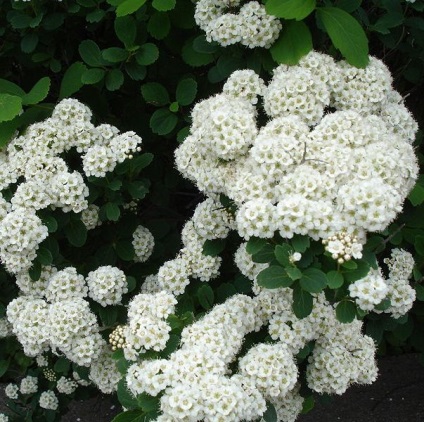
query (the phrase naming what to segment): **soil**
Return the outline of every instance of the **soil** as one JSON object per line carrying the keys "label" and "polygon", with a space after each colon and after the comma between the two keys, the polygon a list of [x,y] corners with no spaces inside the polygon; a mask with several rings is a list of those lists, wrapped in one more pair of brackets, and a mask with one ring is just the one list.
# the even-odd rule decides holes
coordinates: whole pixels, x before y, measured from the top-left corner
{"label": "soil", "polygon": [[[300,416],[296,422],[424,422],[424,369],[419,360],[419,354],[408,354],[399,356],[384,357],[379,360],[380,376],[372,386],[352,386],[343,396],[332,396],[330,401],[323,403],[318,402],[310,413]],[[71,402],[69,412],[61,418],[63,422],[110,422],[120,410],[111,400],[108,396],[100,395],[95,398],[81,402]],[[0,389],[0,412],[4,407],[4,396],[3,389]]]}

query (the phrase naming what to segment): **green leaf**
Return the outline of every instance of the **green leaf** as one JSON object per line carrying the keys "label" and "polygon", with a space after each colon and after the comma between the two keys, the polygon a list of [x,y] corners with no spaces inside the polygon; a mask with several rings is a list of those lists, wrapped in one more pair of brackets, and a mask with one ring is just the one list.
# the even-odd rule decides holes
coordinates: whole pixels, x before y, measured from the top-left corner
{"label": "green leaf", "polygon": [[214,61],[214,54],[207,54],[196,51],[193,47],[193,41],[188,40],[184,45],[182,51],[182,57],[185,63],[193,67],[198,67],[206,65]]}
{"label": "green leaf", "polygon": [[176,93],[176,99],[179,104],[183,106],[186,106],[190,104],[195,100],[197,92],[197,83],[194,79],[190,78],[187,78],[180,80],[177,86]]}
{"label": "green leaf", "polygon": [[87,70],[82,74],[81,78],[81,82],[88,85],[95,84],[99,82],[104,79],[105,73],[106,73],[104,69],[96,68],[92,68]]}
{"label": "green leaf", "polygon": [[98,309],[97,312],[104,326],[109,327],[114,326],[117,320],[118,315],[118,311],[116,307],[109,306],[105,307],[102,305],[98,305]]}
{"label": "green leaf", "polygon": [[302,273],[300,269],[296,267],[286,267],[285,269],[289,277],[293,280],[297,280],[301,278],[302,277]]}
{"label": "green leaf", "polygon": [[17,96],[4,93],[0,93],[0,122],[9,121],[18,115],[22,110],[22,98]]}
{"label": "green leaf", "polygon": [[355,319],[356,315],[356,304],[349,300],[344,300],[340,302],[339,302],[336,307],[336,316],[337,320],[343,323],[349,323],[353,321]]}
{"label": "green leaf", "polygon": [[169,33],[171,25],[169,18],[167,14],[162,12],[155,12],[150,18],[147,25],[147,30],[152,37],[159,40],[164,39]]}
{"label": "green leaf", "polygon": [[53,261],[53,257],[49,249],[48,249],[44,247],[40,247],[37,252],[37,259],[42,265],[46,266],[51,265]]}
{"label": "green leaf", "polygon": [[416,251],[418,255],[423,256],[424,256],[424,236],[422,235],[416,235],[414,239],[414,246]]}
{"label": "green leaf", "polygon": [[118,399],[120,404],[127,409],[131,410],[133,409],[137,409],[138,407],[138,402],[136,397],[131,393],[127,387],[127,384],[125,378],[123,378],[118,382],[117,393]]}
{"label": "green leaf", "polygon": [[316,0],[267,0],[265,7],[267,12],[272,15],[276,16],[280,18],[301,20],[305,18],[315,9],[316,5]]}
{"label": "green leaf", "polygon": [[286,244],[281,244],[283,245],[277,245],[274,250],[274,253],[276,258],[279,263],[285,267],[291,265],[290,258],[290,257],[293,253],[293,249],[290,245]]}
{"label": "green leaf", "polygon": [[301,414],[305,414],[311,411],[314,407],[315,403],[313,395],[310,395],[305,398],[303,402]]}
{"label": "green leaf", "polygon": [[41,275],[41,271],[42,267],[40,263],[36,260],[34,261],[33,262],[31,268],[28,270],[31,280],[36,281],[38,281]]}
{"label": "green leaf", "polygon": [[153,397],[147,394],[147,393],[143,393],[137,396],[138,403],[138,406],[142,408],[144,412],[151,412],[158,408],[159,406],[159,397]]}
{"label": "green leaf", "polygon": [[358,280],[363,278],[369,273],[370,269],[370,264],[364,260],[363,259],[356,261],[357,265],[357,268],[353,270],[344,272],[344,278],[345,278],[347,282],[352,283]]}
{"label": "green leaf", "polygon": [[335,5],[335,6],[344,10],[349,13],[350,13],[358,9],[362,2],[362,0],[336,0]]}
{"label": "green leaf", "polygon": [[131,261],[134,259],[135,253],[133,245],[131,241],[129,240],[119,240],[115,245],[115,249],[117,254],[122,260],[127,261]]}
{"label": "green leaf", "polygon": [[210,285],[206,284],[203,284],[197,291],[197,297],[199,301],[199,302],[203,309],[207,310],[211,309],[214,303],[214,294],[213,290]]}
{"label": "green leaf", "polygon": [[365,68],[369,61],[368,52],[368,41],[365,33],[363,29],[356,19],[348,13],[341,9],[334,7],[322,7],[317,9],[317,14],[329,36],[333,44],[342,54],[351,65],[361,68]]}
{"label": "green leaf", "polygon": [[421,205],[424,201],[424,187],[421,183],[417,183],[409,194],[408,198],[412,205],[415,206]]}
{"label": "green leaf", "polygon": [[202,251],[204,255],[211,256],[216,256],[224,250],[226,245],[226,239],[215,239],[211,240],[207,240],[204,242]]}
{"label": "green leaf", "polygon": [[258,274],[257,279],[258,285],[270,289],[274,289],[284,287],[290,287],[293,283],[293,279],[290,278],[283,267],[275,265],[272,265],[267,268],[263,270]]}
{"label": "green leaf", "polygon": [[265,412],[262,416],[262,420],[265,422],[276,422],[279,420],[277,414],[276,410],[274,406],[271,402],[267,401],[266,404],[267,404],[267,408]]}
{"label": "green leaf", "polygon": [[107,219],[111,221],[118,221],[120,216],[120,209],[118,205],[116,203],[112,202],[108,202],[108,203],[104,205],[104,207]]}
{"label": "green leaf", "polygon": [[104,61],[102,57],[100,49],[94,41],[90,40],[85,40],[80,43],[78,49],[79,53],[83,61],[90,66],[95,67],[100,67],[104,65]]}
{"label": "green leaf", "polygon": [[312,312],[313,306],[313,299],[312,295],[308,292],[302,289],[299,283],[296,284],[293,290],[293,302],[292,307],[293,311],[298,318],[302,319],[308,316]]}
{"label": "green leaf", "polygon": [[145,4],[146,0],[126,0],[119,4],[119,5],[116,10],[116,16],[118,17],[122,17],[132,13],[136,11],[140,8]]}
{"label": "green leaf", "polygon": [[121,70],[117,69],[112,69],[106,74],[105,81],[106,88],[110,91],[115,91],[117,90],[123,85],[124,81],[124,76]]}
{"label": "green leaf", "polygon": [[260,263],[268,263],[275,259],[274,250],[274,248],[271,244],[267,244],[256,253],[252,255],[252,258],[253,262]]}
{"label": "green leaf", "polygon": [[127,276],[126,278],[127,282],[128,292],[132,292],[137,287],[137,283],[136,278],[131,276]]}
{"label": "green leaf", "polygon": [[138,171],[139,171],[145,168],[150,165],[151,162],[153,161],[154,155],[150,153],[144,153],[134,158],[131,162],[131,166],[133,170]]}
{"label": "green leaf", "polygon": [[7,371],[9,367],[10,361],[8,360],[2,359],[4,360],[0,360],[0,377],[2,377]]}
{"label": "green leaf", "polygon": [[424,286],[420,284],[416,283],[414,287],[416,292],[416,296],[419,301],[424,301]]}
{"label": "green leaf", "polygon": [[135,42],[137,34],[137,27],[135,19],[131,16],[124,16],[122,17],[118,17],[115,19],[114,26],[115,32],[119,40],[128,48],[133,46]]}
{"label": "green leaf", "polygon": [[96,9],[98,10],[94,10],[86,15],[86,21],[90,23],[94,23],[99,22],[105,17],[106,13],[105,11],[101,9]]}
{"label": "green leaf", "polygon": [[147,72],[147,70],[145,66],[138,65],[136,62],[125,63],[125,69],[130,78],[137,81],[143,80],[146,76]]}
{"label": "green leaf", "polygon": [[26,95],[25,91],[17,85],[14,83],[4,79],[0,79],[0,93],[5,93],[20,97],[22,97]]}
{"label": "green leaf", "polygon": [[169,110],[174,113],[178,112],[179,108],[179,103],[175,101],[176,102],[171,103],[169,106]]}
{"label": "green leaf", "polygon": [[26,53],[28,54],[33,52],[37,46],[38,44],[39,38],[37,34],[35,33],[27,33],[22,39],[20,45],[22,52]]}
{"label": "green leaf", "polygon": [[193,40],[193,47],[194,51],[199,52],[197,53],[211,54],[216,52],[219,48],[219,44],[215,42],[208,42],[205,35],[200,35]]}
{"label": "green leaf", "polygon": [[144,84],[141,88],[141,93],[143,97],[146,102],[158,106],[162,106],[170,103],[169,95],[166,89],[162,84],[155,82],[151,82]]}
{"label": "green leaf", "polygon": [[44,77],[37,82],[33,87],[28,94],[25,95],[22,99],[23,105],[30,105],[37,104],[42,101],[47,97],[50,87],[51,81],[49,77]]}
{"label": "green leaf", "polygon": [[176,4],[176,0],[153,0],[152,3],[152,5],[156,10],[161,11],[168,11],[174,9]]}
{"label": "green leaf", "polygon": [[327,285],[327,278],[325,274],[321,270],[314,268],[309,268],[304,271],[300,280],[300,284],[302,288],[310,293],[320,293]]}
{"label": "green leaf", "polygon": [[128,52],[124,49],[117,47],[111,47],[106,49],[101,52],[103,59],[104,59],[112,63],[119,63],[125,61],[128,57]]}
{"label": "green leaf", "polygon": [[69,224],[65,226],[64,231],[67,238],[71,245],[76,247],[80,247],[84,245],[87,239],[87,230],[85,224],[80,220],[71,220]]}
{"label": "green leaf", "polygon": [[248,240],[248,241],[246,245],[246,250],[249,254],[253,255],[257,253],[267,244],[267,240],[262,238],[252,237]]}
{"label": "green leaf", "polygon": [[295,234],[291,240],[291,244],[296,252],[303,253],[310,247],[310,239],[308,236]]}
{"label": "green leaf", "polygon": [[137,180],[126,184],[125,188],[129,191],[127,192],[135,199],[141,199],[145,197],[145,196],[149,191],[149,189],[144,180]]}
{"label": "green leaf", "polygon": [[15,118],[10,121],[6,122],[0,122],[0,148],[2,148],[7,145],[10,140],[12,139],[15,134],[17,128],[19,127],[18,118]]}
{"label": "green leaf", "polygon": [[178,117],[167,109],[163,108],[155,111],[151,117],[150,122],[150,127],[155,134],[161,135],[165,135],[170,133],[174,129],[178,122]]}
{"label": "green leaf", "polygon": [[332,289],[337,289],[343,285],[344,281],[343,275],[337,271],[330,271],[327,275],[327,283],[329,288]]}
{"label": "green leaf", "polygon": [[69,371],[71,364],[71,363],[68,359],[64,357],[61,357],[55,362],[54,367],[54,371],[57,372],[62,373],[66,373]]}
{"label": "green leaf", "polygon": [[138,64],[147,66],[152,64],[158,60],[159,56],[159,50],[155,44],[151,43],[144,43],[137,52],[135,57]]}
{"label": "green leaf", "polygon": [[82,81],[82,75],[86,72],[87,68],[86,65],[81,62],[75,62],[67,69],[63,76],[60,87],[59,98],[62,99],[70,96],[78,91],[84,84]]}

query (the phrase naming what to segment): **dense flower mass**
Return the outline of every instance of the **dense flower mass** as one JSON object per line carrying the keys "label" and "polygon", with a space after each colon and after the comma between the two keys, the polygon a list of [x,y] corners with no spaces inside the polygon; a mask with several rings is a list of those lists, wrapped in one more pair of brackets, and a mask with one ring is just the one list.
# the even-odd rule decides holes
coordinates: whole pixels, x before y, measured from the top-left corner
{"label": "dense flower mass", "polygon": [[[229,79],[222,93],[198,103],[192,113],[193,122],[189,136],[176,151],[176,164],[182,174],[196,183],[199,189],[212,197],[217,194],[224,194],[237,204],[236,227],[241,236],[248,240],[251,236],[272,237],[277,231],[285,238],[291,238],[295,234],[307,235],[315,239],[327,239],[343,231],[363,243],[365,232],[384,230],[402,208],[402,203],[416,180],[418,168],[412,144],[417,128],[416,123],[391,85],[391,74],[380,60],[373,58],[365,69],[358,69],[344,62],[337,63],[327,55],[311,52],[295,66],[279,65],[267,87],[253,71],[236,71]],[[361,245],[356,242],[342,250],[334,238],[327,247],[338,260],[360,256]],[[264,111],[269,121],[259,129],[257,116]],[[258,95],[263,97],[264,110],[254,106]]]}
{"label": "dense flower mass", "polygon": [[[264,5],[256,1],[245,2],[241,0],[199,0],[196,4],[195,19],[200,28],[205,31],[208,42],[215,41],[224,46],[240,43],[249,48],[262,47],[269,48],[278,37],[282,27],[280,20],[266,12]],[[239,8],[238,13],[231,13],[229,9]]]}
{"label": "dense flower mass", "polygon": [[60,154],[74,147],[82,156],[84,175],[101,177],[140,148],[141,139],[133,132],[119,133],[118,129],[109,125],[94,126],[90,121],[92,112],[77,100],[64,98],[55,108],[51,117],[41,122],[29,126],[25,133],[13,139],[1,154],[0,174],[5,175],[0,182],[1,190],[5,189],[20,181],[13,196],[8,203],[2,196],[0,202],[0,256],[8,271],[15,274],[27,271],[36,256],[38,246],[48,235],[47,229],[35,212],[45,208],[60,208],[65,212],[73,212],[78,213],[87,209],[82,218],[89,230],[97,225],[96,208],[88,205],[87,199],[89,191],[82,174],[76,170],[72,172]]}

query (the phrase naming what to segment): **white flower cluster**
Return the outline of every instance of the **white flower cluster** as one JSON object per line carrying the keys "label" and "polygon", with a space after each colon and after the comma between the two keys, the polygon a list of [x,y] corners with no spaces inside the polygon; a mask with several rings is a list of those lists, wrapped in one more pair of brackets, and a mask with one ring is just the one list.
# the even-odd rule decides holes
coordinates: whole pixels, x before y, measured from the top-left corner
{"label": "white flower cluster", "polygon": [[349,285],[349,294],[352,298],[356,298],[356,303],[362,310],[369,311],[373,310],[375,306],[382,302],[385,298],[389,290],[387,285],[384,280],[379,271],[371,269],[367,276]]}
{"label": "white flower cluster", "polygon": [[[77,171],[71,171],[61,155],[73,147],[82,155],[83,169],[86,176],[102,177],[140,148],[141,138],[132,132],[120,134],[115,127],[108,125],[95,126],[90,122],[91,111],[75,99],[63,99],[55,108],[51,118],[29,126],[25,133],[13,139],[4,151],[0,152],[0,191],[19,182],[9,204],[1,196],[0,203],[0,257],[9,272],[16,273],[27,271],[36,255],[38,246],[48,235],[47,229],[35,212],[48,207],[61,209],[65,212],[71,211],[78,213],[88,208],[87,197],[89,193],[82,174]],[[92,207],[89,212],[85,213],[83,219],[89,228],[93,228],[97,223],[95,213],[96,208]]]}
{"label": "white flower cluster", "polygon": [[135,262],[146,262],[153,252],[154,246],[154,238],[152,234],[145,226],[139,225],[134,232],[133,235],[132,245],[133,245],[135,253],[135,259],[134,257]]}
{"label": "white flower cluster", "polygon": [[83,276],[77,273],[76,269],[71,266],[60,271],[54,271],[50,268],[43,272],[43,288],[38,290],[36,295],[22,295],[10,302],[7,307],[7,319],[12,326],[12,330],[23,347],[25,354],[29,356],[37,356],[50,349],[56,353],[62,353],[70,360],[82,366],[89,366],[93,359],[97,358],[101,347],[106,344],[99,333],[99,328],[96,317],[91,311],[88,302],[84,299],[88,292]]}
{"label": "white flower cluster", "polygon": [[0,422],[7,422],[9,421],[9,417],[5,414],[4,413],[0,413]]}
{"label": "white flower cluster", "polygon": [[336,260],[340,264],[350,260],[352,258],[358,259],[362,258],[362,244],[358,242],[357,237],[343,231],[323,240],[322,242],[325,246],[325,250],[329,252],[334,260]]}
{"label": "white flower cluster", "polygon": [[7,318],[3,317],[1,318],[0,319],[0,338],[4,338],[11,335],[12,333],[11,326]]}
{"label": "white flower cluster", "polygon": [[[166,344],[170,337],[171,326],[165,321],[172,312],[173,314],[177,301],[174,296],[164,291],[152,294],[144,293],[136,295],[131,301],[128,307],[128,320],[127,325],[119,329],[119,332],[113,336],[112,340],[119,343],[119,347],[123,348],[125,356],[128,360],[136,360],[138,355],[148,350],[152,350],[159,351],[165,348]],[[122,341],[118,340],[122,337]]]}
{"label": "white flower cluster", "polygon": [[39,403],[40,407],[49,410],[55,410],[59,407],[59,402],[57,397],[53,391],[49,390],[50,391],[45,391],[41,393],[39,400]]}
{"label": "white flower cluster", "polygon": [[415,263],[413,258],[410,253],[400,249],[394,249],[390,258],[384,260],[389,269],[389,277],[386,279],[383,278],[381,269],[375,270],[371,269],[367,276],[349,285],[349,294],[356,302],[361,309],[368,311],[383,312],[375,308],[375,307],[386,299],[390,301],[390,305],[383,311],[390,314],[396,319],[406,314],[412,307],[416,297],[415,291],[410,285],[408,281],[410,277]]}
{"label": "white flower cluster", "polygon": [[69,395],[73,393],[76,389],[78,385],[74,380],[66,378],[67,377],[62,376],[57,382],[56,387],[59,393]]}
{"label": "white flower cluster", "polygon": [[409,252],[401,249],[393,249],[390,259],[386,259],[385,262],[389,268],[389,276],[386,282],[388,286],[389,290],[387,297],[390,300],[391,306],[383,312],[390,313],[394,318],[398,318],[404,315],[411,309],[416,298],[416,292],[409,284],[408,280],[411,276],[413,268],[415,264],[413,257]]}
{"label": "white flower cluster", "polygon": [[196,3],[195,18],[197,24],[206,34],[206,38],[209,42],[215,41],[224,46],[240,43],[249,48],[261,47],[270,48],[273,43],[277,39],[282,27],[280,20],[266,12],[264,5],[256,1],[251,1],[247,2],[240,7],[238,14],[228,12],[228,9],[238,8],[243,0],[200,0]]}
{"label": "white flower cluster", "polygon": [[[360,255],[360,246],[367,231],[382,231],[394,219],[417,177],[418,168],[412,144],[417,128],[416,123],[391,85],[390,73],[381,61],[372,57],[366,69],[358,69],[344,62],[337,63],[329,56],[312,51],[295,66],[280,65],[275,71],[273,78],[267,86],[252,70],[236,71],[229,79],[222,93],[196,104],[193,110],[190,134],[177,149],[175,155],[177,167],[184,176],[196,183],[199,189],[214,198],[223,193],[237,204],[236,225],[239,234],[248,240],[251,236],[272,237],[277,230],[283,238],[290,238],[295,234],[307,235],[315,239],[325,239],[345,231],[359,240],[341,257],[339,248],[334,252],[340,258]],[[264,111],[270,119],[262,128],[257,128],[257,111],[255,105],[258,94],[263,97]],[[330,249],[338,245],[332,243]]]}
{"label": "white flower cluster", "polygon": [[226,237],[230,230],[234,228],[234,220],[230,213],[227,212],[218,201],[211,198],[208,198],[197,206],[193,216],[185,225],[182,231],[182,237],[183,247],[175,259],[165,262],[159,269],[156,282],[159,290],[164,290],[176,295],[182,294],[190,281],[190,277],[198,278],[202,281],[210,281],[218,276],[222,259],[218,256],[203,255],[203,246],[206,240],[211,240]]}
{"label": "white flower cluster", "polygon": [[101,221],[99,217],[99,212],[100,208],[96,205],[94,204],[90,204],[87,208],[82,211],[81,216],[81,220],[84,224],[86,226],[87,230],[91,230],[95,228],[100,225],[101,225]]}
{"label": "white flower cluster", "polygon": [[29,376],[25,376],[21,381],[19,389],[22,395],[23,394],[33,394],[37,392],[38,390],[38,379],[37,377]]}
{"label": "white flower cluster", "polygon": [[86,279],[88,287],[88,296],[103,306],[120,304],[124,294],[128,292],[128,286],[126,277],[123,271],[115,267],[110,266],[102,266],[89,273]]}
{"label": "white flower cluster", "polygon": [[200,320],[183,330],[180,349],[170,355],[168,360],[148,360],[133,364],[129,369],[126,379],[129,389],[136,395],[146,392],[155,396],[162,392],[160,403],[162,414],[157,420],[227,421],[254,420],[266,410],[265,400],[252,379],[236,374],[230,377],[225,376],[229,363],[233,361],[241,346],[245,335],[257,328],[258,322],[256,317],[254,300],[246,296],[238,295],[229,299],[223,304],[216,306]]}
{"label": "white flower cluster", "polygon": [[102,350],[97,359],[91,362],[90,368],[89,377],[100,390],[101,391],[106,394],[110,394],[116,391],[118,383],[122,376],[118,370],[116,364],[116,360],[112,359],[112,354],[109,348],[105,345]]}
{"label": "white flower cluster", "polygon": [[[272,291],[263,289],[257,297],[260,312],[264,320],[269,320],[269,332],[272,338],[280,343],[277,343],[292,355],[296,355],[308,342],[314,341],[315,345],[314,350],[308,361],[307,370],[307,381],[309,388],[319,393],[338,394],[344,393],[349,386],[355,383],[364,384],[370,384],[376,379],[377,373],[375,358],[375,345],[372,339],[361,333],[362,323],[356,320],[349,324],[340,323],[337,319],[334,307],[327,302],[323,293],[315,297],[313,310],[309,316],[303,319],[299,319],[294,315],[291,305],[291,289],[283,288]],[[272,370],[268,376],[272,378],[272,372],[274,367],[270,365],[268,370]],[[255,370],[255,366],[251,364],[251,372]],[[287,383],[289,379],[287,376],[284,378]],[[284,361],[288,363],[288,358]]]}

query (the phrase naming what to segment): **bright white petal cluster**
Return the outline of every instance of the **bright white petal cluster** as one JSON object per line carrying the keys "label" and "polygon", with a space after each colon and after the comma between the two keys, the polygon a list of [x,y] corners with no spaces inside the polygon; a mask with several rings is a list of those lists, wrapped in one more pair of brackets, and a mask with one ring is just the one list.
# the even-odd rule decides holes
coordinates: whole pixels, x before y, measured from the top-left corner
{"label": "bright white petal cluster", "polygon": [[[241,0],[200,0],[196,3],[195,18],[196,22],[199,27],[206,32],[206,37],[209,42],[215,41],[224,46],[240,43],[249,48],[262,47],[269,48],[277,38],[282,28],[280,20],[266,12],[264,5],[256,1],[245,2]],[[239,8],[238,13],[229,13],[228,8]],[[240,7],[240,3],[245,3]]]}
{"label": "bright white petal cluster", "polygon": [[38,356],[50,349],[55,353],[66,356],[70,360],[82,366],[89,366],[93,360],[99,355],[102,346],[106,344],[99,333],[99,328],[95,314],[90,309],[89,303],[85,300],[88,290],[83,276],[77,273],[75,268],[69,267],[59,271],[46,267],[42,272],[43,279],[41,284],[43,288],[38,290],[38,296],[22,295],[10,302],[7,307],[7,317],[13,332],[23,347],[25,354],[29,356]]}
{"label": "bright white petal cluster", "polygon": [[132,243],[135,252],[135,256],[134,260],[137,262],[145,262],[150,257],[153,252],[154,246],[154,238],[152,234],[145,226],[139,225],[136,229],[133,234],[133,238]]}
{"label": "bright white petal cluster", "polygon": [[225,375],[229,365],[239,351],[245,335],[254,330],[257,325],[254,300],[246,296],[238,295],[231,298],[224,303],[215,307],[199,321],[185,328],[182,333],[181,348],[172,354],[169,359],[149,360],[134,364],[130,367],[126,378],[129,389],[136,395],[145,392],[154,396],[164,391],[160,401],[163,420],[186,420],[201,421],[232,420],[237,421],[244,420],[251,421],[262,415],[266,409],[265,400],[251,379],[236,374],[230,377]]}
{"label": "bright white petal cluster", "polygon": [[385,262],[389,268],[389,277],[386,281],[389,289],[388,298],[390,300],[391,306],[385,310],[386,313],[390,313],[394,318],[398,318],[406,314],[411,309],[416,298],[416,292],[409,284],[408,280],[411,276],[413,268],[415,264],[413,257],[409,252],[401,249],[393,249],[390,259],[386,259]]}
{"label": "bright white petal cluster", "polygon": [[[48,235],[47,228],[34,212],[48,207],[61,209],[65,212],[73,212],[78,213],[87,209],[88,205],[87,199],[89,192],[82,173],[70,170],[67,164],[60,155],[74,147],[82,156],[84,175],[102,177],[135,152],[140,150],[141,138],[133,132],[120,133],[115,127],[108,125],[95,126],[90,122],[91,112],[86,106],[73,99],[63,99],[55,108],[51,117],[41,122],[30,125],[24,134],[13,139],[8,145],[5,151],[0,153],[0,189],[5,189],[19,181],[14,194],[8,203],[1,196],[0,203],[0,256],[8,271],[15,274],[27,271],[36,256],[38,246]],[[82,217],[88,228],[94,228],[97,224],[96,207],[92,206]]]}
{"label": "bright white petal cluster", "polygon": [[71,394],[75,391],[78,385],[74,380],[66,378],[67,377],[62,376],[57,382],[56,387],[59,393],[64,394],[70,395]]}
{"label": "bright white petal cluster", "polygon": [[92,362],[90,366],[89,378],[102,392],[106,394],[110,394],[116,391],[118,383],[122,376],[118,370],[116,365],[116,361],[112,357],[112,353],[109,348],[105,345],[102,350],[97,359]]}
{"label": "bright white petal cluster", "polygon": [[357,305],[363,310],[370,311],[384,299],[388,293],[389,289],[383,278],[377,270],[371,270],[367,276],[349,285],[349,293],[351,297],[356,298]]}
{"label": "bright white petal cluster", "polygon": [[[307,235],[315,239],[326,239],[344,231],[359,240],[343,251],[332,243],[330,247],[339,258],[359,256],[366,232],[384,230],[401,210],[403,202],[415,182],[418,172],[417,162],[412,144],[418,126],[393,88],[390,73],[382,62],[372,57],[366,69],[358,69],[344,62],[337,63],[329,56],[312,51],[295,66],[279,65],[267,86],[250,71],[238,71],[231,75],[222,93],[198,103],[193,110],[190,134],[175,152],[177,168],[184,176],[196,183],[199,189],[214,199],[219,194],[227,195],[237,205],[236,220],[237,230],[246,240],[253,236],[272,237],[278,231],[283,238],[290,238],[295,234]],[[264,110],[269,119],[266,124],[258,128],[258,111],[255,106],[258,94],[263,97]]]}
{"label": "bright white petal cluster", "polygon": [[115,267],[109,266],[102,266],[89,273],[86,279],[88,290],[88,296],[103,306],[120,304],[124,294],[128,292],[128,286],[126,277],[123,271]]}
{"label": "bright white petal cluster", "polygon": [[[115,343],[115,347],[123,348],[126,358],[130,360],[136,360],[137,356],[147,350],[152,350],[159,351],[165,348],[166,344],[169,339],[170,326],[166,321],[169,315],[174,312],[177,301],[173,295],[163,291],[154,294],[143,293],[136,295],[131,301],[128,307],[128,321],[126,326],[120,328],[117,336],[114,337]],[[117,337],[123,338],[121,343]]]}
{"label": "bright white petal cluster", "polygon": [[38,390],[38,379],[37,377],[29,376],[25,376],[21,381],[19,389],[22,395],[23,394],[33,394],[37,392]]}
{"label": "bright white petal cluster", "polygon": [[58,408],[59,402],[57,397],[53,391],[49,390],[50,391],[45,391],[41,393],[39,400],[39,404],[41,408],[49,410],[55,410]]}

